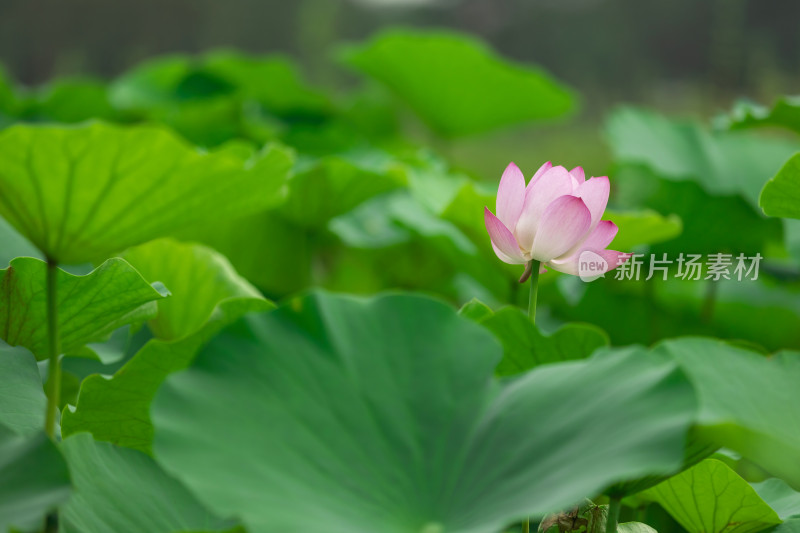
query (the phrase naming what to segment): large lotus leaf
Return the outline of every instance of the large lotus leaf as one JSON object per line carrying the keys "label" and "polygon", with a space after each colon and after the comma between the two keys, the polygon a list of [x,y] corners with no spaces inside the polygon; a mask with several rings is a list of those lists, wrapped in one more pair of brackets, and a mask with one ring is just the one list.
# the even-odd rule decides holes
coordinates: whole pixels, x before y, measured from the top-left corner
{"label": "large lotus leaf", "polygon": [[768,181],[761,193],[759,201],[764,213],[770,216],[800,219],[800,154],[795,154],[784,164],[775,177]]}
{"label": "large lotus leaf", "polygon": [[781,519],[745,480],[740,477],[723,462],[713,459],[706,459],[693,467],[669,479],[639,495],[657,502],[665,509],[690,533],[754,533],[781,523]]}
{"label": "large lotus leaf", "polygon": [[192,224],[209,220],[222,221],[260,211],[277,204],[285,193],[285,181],[292,162],[288,152],[275,145],[245,163],[227,150],[203,155],[164,129],[152,126],[120,127],[97,122],[75,127],[17,125],[0,132],[0,213],[51,260],[69,264],[101,260],[122,249],[165,235]]}
{"label": "large lotus leaf", "polygon": [[713,195],[725,195],[738,194],[748,200],[753,207],[757,207],[759,194],[766,180],[775,173],[782,163],[797,150],[797,144],[783,139],[765,138],[745,132],[711,132],[692,122],[675,122],[649,111],[631,108],[621,108],[611,115],[606,125],[607,134],[615,157],[618,162],[644,164],[665,179],[678,181],[691,180],[700,184],[705,191]]}
{"label": "large lotus leaf", "polygon": [[96,374],[88,377],[82,382],[76,407],[64,410],[62,417],[62,434],[66,436],[83,431],[91,432],[95,439],[150,453],[153,436],[153,428],[150,417],[150,405],[159,387],[169,374],[185,368],[204,344],[223,327],[249,312],[263,311],[274,308],[274,304],[262,298],[244,297],[232,297],[224,300],[216,307],[208,322],[196,333],[177,341],[151,340],[129,361],[110,378]]}
{"label": "large lotus leaf", "polygon": [[239,516],[251,533],[298,531],[314,523],[327,532],[373,531],[378,523],[382,532],[495,532],[512,521],[564,508],[620,479],[658,472],[671,472],[680,465],[684,438],[697,406],[686,378],[666,359],[619,354],[607,358],[548,365],[503,384],[491,378],[503,352],[490,333],[436,300],[410,295],[383,296],[368,300],[317,293],[289,301],[279,310],[242,319],[211,340],[187,370],[169,377],[158,393],[151,411],[156,429],[154,448],[156,458],[219,514]]}
{"label": "large lotus leaf", "polygon": [[787,353],[784,357],[767,358],[760,354],[735,347],[717,340],[691,338],[664,342],[655,350],[673,358],[687,374],[697,391],[700,407],[698,416],[699,432],[704,439],[736,451],[773,474],[779,476],[796,489],[800,488],[800,463],[796,459],[800,454],[800,419],[794,406],[800,404],[800,390],[796,385],[800,380],[800,366],[796,362],[798,355]]}
{"label": "large lotus leaf", "polygon": [[748,101],[738,101],[729,114],[718,117],[715,121],[715,125],[720,128],[735,129],[741,129],[765,126],[776,126],[784,128],[800,133],[800,97],[794,96],[783,96],[776,99],[771,108]]}
{"label": "large lotus leaf", "polygon": [[2,408],[0,412],[0,424],[20,434],[29,434],[44,427],[44,417],[47,401],[44,393],[41,376],[34,357],[29,351],[21,347],[11,348],[0,340],[0,404]]}
{"label": "large lotus leaf", "polygon": [[[162,285],[156,288],[147,283],[137,271],[122,259],[114,258],[107,261],[85,276],[76,276],[59,269],[56,274],[57,316],[61,352],[67,354],[81,350],[87,343],[103,340],[116,329],[126,324],[141,322],[155,316],[157,309],[155,301],[169,295]],[[0,335],[9,344],[26,346],[39,360],[48,358],[47,283],[46,262],[32,258],[22,257],[13,260],[8,268],[0,271]]]}
{"label": "large lotus leaf", "polygon": [[572,111],[575,106],[575,97],[572,92],[535,67],[512,63],[500,57],[482,43],[464,35],[441,31],[431,32],[403,30],[392,30],[380,34],[368,43],[346,49],[343,55],[346,62],[384,85],[405,102],[432,128],[439,133],[451,137],[479,133],[501,127],[530,121],[555,118]]}
{"label": "large lotus leaf", "polygon": [[147,323],[157,338],[168,340],[177,339],[193,333],[207,321],[218,304],[227,298],[261,298],[261,293],[235,272],[227,259],[211,249],[201,245],[176,242],[172,239],[159,239],[127,250],[122,256],[129,262],[148,280],[161,282],[170,288],[171,298],[158,302],[158,316]]}
{"label": "large lotus leaf", "polygon": [[68,503],[61,509],[60,516],[64,533],[108,532],[125,533],[157,532],[164,533],[198,530],[208,531],[226,529],[230,526],[213,515],[181,484],[163,471],[150,457],[138,451],[115,447],[111,444],[92,441],[91,435],[84,433],[63,440],[61,447],[72,475],[74,491]]}
{"label": "large lotus leaf", "polygon": [[782,480],[778,478],[770,478],[763,481],[750,484],[758,494],[778,515],[783,520],[792,517],[800,517],[800,493],[794,490]]}
{"label": "large lotus leaf", "polygon": [[508,376],[520,374],[542,364],[561,362],[587,358],[597,349],[608,345],[608,337],[600,328],[587,324],[567,324],[549,336],[542,333],[519,308],[507,307],[487,315],[480,316],[476,321],[491,331],[503,346],[504,355],[496,369],[496,374],[500,376]]}
{"label": "large lotus leaf", "polygon": [[21,436],[0,423],[0,531],[6,532],[12,525],[20,528],[33,529],[40,527],[43,522],[45,514],[67,499],[70,493],[70,477],[66,463],[53,442],[41,431],[29,436]]}

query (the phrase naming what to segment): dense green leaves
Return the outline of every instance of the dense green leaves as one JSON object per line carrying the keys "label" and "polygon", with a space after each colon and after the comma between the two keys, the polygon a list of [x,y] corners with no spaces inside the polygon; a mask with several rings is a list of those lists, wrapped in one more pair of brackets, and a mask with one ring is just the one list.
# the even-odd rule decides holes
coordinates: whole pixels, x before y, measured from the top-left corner
{"label": "dense green leaves", "polygon": [[745,480],[740,477],[724,463],[715,459],[707,459],[697,465],[667,480],[646,492],[642,496],[656,501],[670,513],[689,533],[753,533],[781,523],[781,519]]}
{"label": "dense green leaves", "polygon": [[0,132],[0,214],[50,259],[63,263],[79,263],[106,258],[113,253],[193,224],[211,219],[218,222],[260,211],[279,202],[285,193],[285,182],[292,159],[284,149],[274,146],[245,162],[227,150],[204,155],[162,128],[150,126],[122,128],[101,123],[93,123],[79,127],[31,126],[18,125]]}
{"label": "dense green leaves", "polygon": [[345,156],[332,156],[313,161],[302,162],[298,166],[297,173],[289,183],[290,195],[281,211],[288,219],[304,227],[319,227],[332,218],[347,212],[368,199],[404,185],[406,181],[405,167],[381,152],[354,152]]}
{"label": "dense green leaves", "polygon": [[126,252],[126,256],[149,278],[165,280],[176,288],[170,299],[159,303],[159,316],[148,323],[159,338],[149,341],[118,371],[109,379],[98,375],[91,376],[82,382],[77,407],[64,411],[62,424],[64,436],[86,430],[91,432],[96,439],[149,452],[153,435],[149,412],[150,404],[158,388],[169,373],[185,368],[202,345],[223,327],[249,312],[271,310],[275,305],[266,300],[234,271],[226,259],[210,249],[200,245],[180,243],[168,238],[145,244]]}
{"label": "dense green leaves", "polygon": [[302,81],[296,68],[287,58],[279,56],[254,57],[231,51],[218,51],[196,58],[179,55],[169,56],[143,63],[116,80],[112,88],[112,99],[119,108],[130,111],[166,111],[183,103],[209,101],[223,97],[236,96],[243,99],[255,99],[267,109],[278,114],[317,114],[326,112],[330,105],[325,96],[309,87]]}
{"label": "dense green leaves", "polygon": [[[76,276],[58,269],[56,288],[58,306],[57,313],[61,352],[68,354],[79,351],[89,342],[104,340],[114,330],[122,325],[144,321],[155,316],[157,310],[155,301],[169,295],[163,285],[151,286],[124,259],[110,259],[86,276]],[[41,260],[23,257],[13,260],[8,268],[0,271],[0,335],[8,344],[25,346],[40,360],[48,357],[46,273],[47,265]]]}
{"label": "dense green leaves", "polygon": [[[794,406],[800,404],[800,302],[796,280],[800,224],[797,139],[736,130],[769,124],[797,132],[797,101],[784,97],[771,109],[740,105],[719,129],[629,108],[612,113],[607,126],[613,159],[609,167],[589,120],[533,137],[524,129],[470,143],[452,139],[567,114],[575,107],[576,96],[541,71],[504,60],[470,36],[438,31],[389,30],[343,52],[344,63],[369,79],[356,92],[324,93],[308,85],[289,58],[224,51],[165,57],[142,63],[108,84],[89,78],[56,79],[41,87],[24,88],[0,71],[0,268],[0,323],[0,353],[0,531],[41,531],[43,514],[58,507],[63,532],[261,532],[492,533],[518,531],[521,518],[568,511],[584,499],[623,494],[639,522],[620,523],[619,533],[673,533],[682,527],[698,533],[800,532],[800,427]],[[764,258],[758,282],[619,281],[612,273],[590,284],[550,271],[541,277],[538,327],[525,316],[528,287],[516,282],[523,268],[497,260],[480,213],[495,206],[498,179],[509,159],[526,162],[525,175],[550,156],[612,178],[609,218],[620,227],[611,248],[660,254],[761,253]],[[57,406],[64,410],[55,442],[43,436],[45,363],[45,262],[65,264],[57,279],[62,352],[67,356]],[[325,293],[296,294],[316,285],[352,294],[417,289],[449,301],[399,294],[364,300]],[[714,335],[737,341],[689,338],[625,348],[685,334]],[[438,135],[431,137],[403,113],[411,109]],[[705,458],[718,448],[731,468]],[[588,528],[579,520],[562,523],[570,532]],[[278,311],[261,293],[287,300]],[[332,70],[314,78],[338,82]]]}
{"label": "dense green leaves", "polygon": [[[154,402],[155,457],[219,514],[240,516],[250,532],[295,530],[309,523],[324,523],[326,531],[367,531],[379,524],[385,532],[429,531],[490,532],[529,514],[543,514],[568,505],[619,480],[649,473],[674,471],[681,462],[683,442],[695,408],[691,388],[673,365],[659,358],[618,356],[545,366],[502,386],[489,378],[501,355],[500,347],[490,334],[439,302],[415,296],[387,296],[365,301],[322,293],[291,301],[279,310],[241,320],[207,344],[187,371],[169,377]],[[608,388],[612,375],[626,386]]]}
{"label": "dense green leaves", "polygon": [[796,154],[787,161],[774,178],[767,182],[761,194],[759,202],[765,213],[771,216],[800,219],[800,154]]}
{"label": "dense green leaves", "polygon": [[204,531],[223,530],[231,527],[212,514],[181,484],[163,472],[151,458],[141,452],[116,447],[110,444],[93,441],[90,435],[84,433],[65,439],[61,446],[72,475],[74,492],[69,501],[61,510],[63,529],[66,533],[113,531],[119,533]]}
{"label": "dense green leaves", "polygon": [[171,373],[185,368],[192,360],[200,347],[223,327],[246,313],[266,310],[275,306],[262,298],[233,298],[224,301],[216,308],[212,317],[199,331],[178,341],[151,340],[127,363],[109,379],[100,375],[89,376],[82,383],[76,407],[63,411],[62,434],[67,435],[83,431],[91,432],[96,439],[111,442],[118,445],[149,452],[152,444],[153,430],[149,412],[152,400],[163,381]]}
{"label": "dense green leaves", "polygon": [[573,94],[540,70],[512,63],[499,57],[479,42],[462,35],[444,32],[420,32],[398,30],[385,32],[367,44],[346,49],[343,55],[347,63],[382,83],[407,104],[432,128],[443,135],[456,136],[479,133],[496,128],[528,121],[558,117],[572,110],[575,104]]}
{"label": "dense green leaves", "polygon": [[41,431],[28,436],[20,436],[0,423],[0,531],[6,531],[12,526],[28,529],[35,529],[43,525],[44,515],[68,498],[70,491],[70,478],[66,463],[53,442]]}

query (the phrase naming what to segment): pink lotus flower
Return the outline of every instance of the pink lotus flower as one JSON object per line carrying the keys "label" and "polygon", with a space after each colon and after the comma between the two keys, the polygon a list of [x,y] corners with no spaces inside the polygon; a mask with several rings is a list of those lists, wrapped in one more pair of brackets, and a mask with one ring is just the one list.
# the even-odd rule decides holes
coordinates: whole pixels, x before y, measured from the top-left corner
{"label": "pink lotus flower", "polygon": [[513,162],[508,165],[500,181],[496,203],[497,217],[485,207],[485,223],[495,252],[502,261],[511,264],[525,264],[533,260],[540,261],[542,265],[567,274],[578,275],[580,254],[587,250],[599,255],[607,264],[606,271],[611,270],[626,260],[630,255],[606,249],[617,234],[618,228],[613,222],[601,220],[608,201],[610,187],[608,177],[593,177],[586,181],[581,166],[568,171],[562,166],[553,167],[550,161],[541,166],[527,185],[520,169]]}

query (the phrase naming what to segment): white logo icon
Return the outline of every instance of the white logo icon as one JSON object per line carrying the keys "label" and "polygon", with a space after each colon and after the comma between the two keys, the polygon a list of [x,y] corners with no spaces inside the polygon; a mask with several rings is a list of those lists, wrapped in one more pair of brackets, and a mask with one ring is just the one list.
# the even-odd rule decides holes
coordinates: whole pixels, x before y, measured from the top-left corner
{"label": "white logo icon", "polygon": [[578,264],[578,274],[581,280],[585,282],[590,282],[602,277],[604,277],[609,268],[607,261],[600,255],[592,251],[586,250],[579,255]]}

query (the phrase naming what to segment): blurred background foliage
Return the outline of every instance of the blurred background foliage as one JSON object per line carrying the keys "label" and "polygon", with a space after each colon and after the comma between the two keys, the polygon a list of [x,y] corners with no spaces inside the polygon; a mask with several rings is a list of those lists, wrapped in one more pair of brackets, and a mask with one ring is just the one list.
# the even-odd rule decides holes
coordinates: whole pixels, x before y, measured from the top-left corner
{"label": "blurred background foliage", "polygon": [[[543,276],[541,326],[547,331],[573,320],[593,322],[607,331],[613,344],[650,343],[666,337],[696,333],[744,340],[766,351],[800,346],[800,302],[798,295],[800,232],[793,220],[764,217],[757,200],[762,186],[798,148],[798,106],[792,98],[800,71],[799,4],[789,0],[643,3],[631,0],[551,0],[496,2],[489,0],[300,0],[295,2],[129,1],[110,3],[97,1],[3,0],[0,9],[0,128],[19,122],[79,122],[94,118],[126,124],[161,122],[203,149],[226,151],[248,160],[266,143],[281,143],[293,149],[295,162],[285,201],[277,207],[230,223],[210,222],[173,235],[181,240],[202,242],[228,257],[238,272],[270,298],[280,299],[315,284],[344,292],[369,293],[395,288],[427,291],[461,304],[476,296],[494,308],[526,300],[516,281],[520,269],[500,263],[488,245],[481,214],[484,205],[493,206],[497,181],[505,165],[513,159],[529,177],[542,162],[584,167],[589,175],[611,175],[613,190],[608,216],[621,227],[615,248],[655,253],[760,253],[766,257],[758,282],[598,281],[588,285],[554,273]],[[0,261],[36,253],[8,226],[0,222]],[[607,309],[626,309],[623,320]]]}

